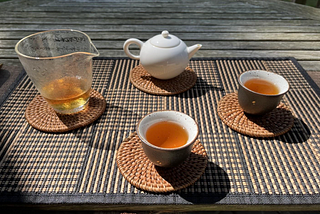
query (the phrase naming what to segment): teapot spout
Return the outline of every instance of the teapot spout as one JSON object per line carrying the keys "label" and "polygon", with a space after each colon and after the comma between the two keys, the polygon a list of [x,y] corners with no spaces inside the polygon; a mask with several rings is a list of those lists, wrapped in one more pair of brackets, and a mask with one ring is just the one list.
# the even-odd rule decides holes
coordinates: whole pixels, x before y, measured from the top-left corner
{"label": "teapot spout", "polygon": [[187,50],[188,54],[190,60],[192,57],[202,46],[201,44],[197,44],[189,47],[187,47]]}

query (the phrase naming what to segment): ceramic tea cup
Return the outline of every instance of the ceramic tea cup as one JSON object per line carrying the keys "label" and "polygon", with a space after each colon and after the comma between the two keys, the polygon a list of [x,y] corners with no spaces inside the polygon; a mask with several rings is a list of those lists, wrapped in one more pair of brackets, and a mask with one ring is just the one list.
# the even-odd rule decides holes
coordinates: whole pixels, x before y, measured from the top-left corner
{"label": "ceramic tea cup", "polygon": [[[262,70],[253,70],[242,73],[237,80],[239,81],[238,100],[240,105],[244,112],[255,115],[262,115],[271,111],[277,107],[284,94],[289,90],[289,84],[285,78],[280,75],[270,72]],[[269,89],[275,87],[276,92],[271,94],[267,94],[263,90],[267,88]],[[252,88],[250,89],[248,83],[250,81],[256,84],[261,81],[263,83],[260,85],[256,85],[256,88]]]}
{"label": "ceramic tea cup", "polygon": [[[183,113],[175,111],[158,111],[149,114],[144,117],[138,122],[137,127],[137,133],[142,142],[142,146],[144,151],[146,155],[152,163],[158,166],[163,167],[173,167],[178,165],[188,158],[191,152],[194,143],[199,133],[199,129],[197,123],[189,116]],[[147,140],[147,132],[150,127],[156,124],[164,121],[171,122],[177,124],[185,130],[187,134],[187,139],[185,144],[181,146],[174,148],[164,148],[153,144]]]}

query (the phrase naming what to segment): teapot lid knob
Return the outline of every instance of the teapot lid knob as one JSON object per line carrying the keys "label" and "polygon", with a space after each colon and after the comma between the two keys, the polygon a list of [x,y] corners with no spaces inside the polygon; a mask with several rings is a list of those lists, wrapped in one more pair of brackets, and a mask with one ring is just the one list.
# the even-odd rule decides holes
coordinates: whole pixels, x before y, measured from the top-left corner
{"label": "teapot lid knob", "polygon": [[162,36],[165,38],[169,36],[169,32],[166,30],[164,31],[162,31]]}
{"label": "teapot lid knob", "polygon": [[166,30],[165,29],[162,33],[155,36],[148,40],[151,44],[157,47],[162,48],[171,48],[175,47],[179,45],[181,40],[175,36],[171,34]]}

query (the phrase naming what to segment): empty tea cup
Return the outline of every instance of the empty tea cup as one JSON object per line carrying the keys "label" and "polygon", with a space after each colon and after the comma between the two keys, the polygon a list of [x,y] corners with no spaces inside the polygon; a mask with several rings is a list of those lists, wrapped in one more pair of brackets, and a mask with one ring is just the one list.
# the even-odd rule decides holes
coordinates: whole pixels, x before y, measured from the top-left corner
{"label": "empty tea cup", "polygon": [[238,80],[239,84],[238,97],[239,104],[245,113],[256,115],[262,115],[271,111],[276,108],[279,104],[283,96],[289,89],[289,84],[285,78],[280,75],[270,72],[262,70],[252,70],[243,73],[239,76]]}
{"label": "empty tea cup", "polygon": [[[142,142],[142,146],[144,151],[146,155],[152,163],[158,166],[165,167],[173,167],[178,165],[187,159],[191,152],[194,143],[198,135],[199,131],[197,123],[189,116],[183,113],[175,111],[158,111],[149,114],[144,117],[138,122],[137,129],[137,133]],[[173,148],[167,148],[157,145],[150,141],[148,137],[148,131],[150,131],[152,127],[157,125],[163,122],[167,122],[175,124],[181,127],[185,131],[187,136],[186,140],[184,144]],[[166,136],[166,138],[173,138],[172,142],[173,141],[177,140],[175,133],[176,128],[171,128],[170,136]],[[159,129],[159,133],[164,131]],[[167,133],[161,133],[164,135]]]}
{"label": "empty tea cup", "polygon": [[51,30],[30,35],[22,39],[16,44],[15,49],[21,62],[29,77],[42,96],[55,111],[62,114],[66,114],[75,113],[84,109],[89,100],[92,82],[92,58],[99,55],[99,53],[91,41],[88,35],[82,32],[74,30]]}

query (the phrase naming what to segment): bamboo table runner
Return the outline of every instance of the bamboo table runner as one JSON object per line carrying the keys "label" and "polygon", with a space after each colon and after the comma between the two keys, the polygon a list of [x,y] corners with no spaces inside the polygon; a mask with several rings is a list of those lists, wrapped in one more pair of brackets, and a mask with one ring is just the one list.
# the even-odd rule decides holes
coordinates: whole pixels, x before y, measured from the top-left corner
{"label": "bamboo table runner", "polygon": [[[96,58],[93,63],[93,88],[104,96],[107,103],[106,110],[98,120],[87,126],[65,133],[50,133],[42,132],[29,125],[24,116],[27,106],[38,93],[28,77],[24,74],[12,92],[0,106],[0,203],[15,202],[41,204],[73,203],[80,204],[238,204],[252,205],[273,204],[320,204],[320,110],[319,89],[294,58],[204,58],[191,60],[189,66],[197,74],[197,81],[194,87],[180,94],[169,96],[152,95],[141,91],[131,84],[129,79],[130,71],[140,62],[126,58]],[[208,155],[208,164],[204,173],[193,185],[175,192],[165,194],[148,192],[138,189],[125,180],[116,165],[116,156],[120,144],[135,131],[136,123],[145,115],[151,112],[164,109],[184,112],[196,120],[200,128],[199,138]],[[226,95],[237,91],[238,86],[237,79],[240,73],[253,69],[263,69],[283,75],[290,83],[290,90],[282,101],[291,108],[294,119],[294,124],[290,131],[280,136],[272,138],[257,138],[245,136],[231,129],[220,120],[217,111],[218,102]]]}

